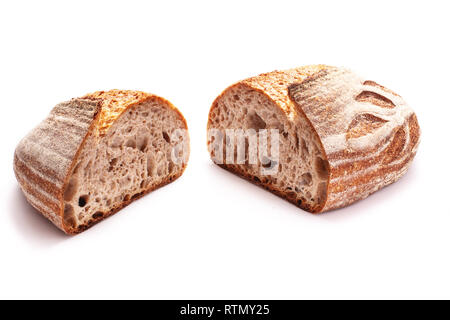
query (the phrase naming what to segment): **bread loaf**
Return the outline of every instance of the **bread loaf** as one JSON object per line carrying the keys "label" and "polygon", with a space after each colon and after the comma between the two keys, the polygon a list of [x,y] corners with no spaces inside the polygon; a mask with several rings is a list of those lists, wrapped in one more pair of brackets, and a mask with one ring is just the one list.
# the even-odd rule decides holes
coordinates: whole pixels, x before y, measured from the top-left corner
{"label": "bread loaf", "polygon": [[[419,143],[420,131],[416,116],[412,110],[399,95],[373,81],[365,79],[346,69],[319,65],[280,71],[275,71],[241,81],[227,88],[214,102],[210,110],[208,122],[208,144],[212,159],[222,167],[269,190],[308,211],[317,213],[345,206],[364,198],[383,187],[396,181],[405,173],[416,153]],[[250,130],[251,134],[246,134],[245,147],[249,146],[248,140],[256,133],[270,129],[279,132],[278,159],[259,157],[256,162],[251,164],[249,150],[245,150],[245,161],[238,163],[236,149],[226,150],[235,139],[228,134],[235,129]],[[277,171],[265,175],[263,170],[276,164]],[[272,140],[268,139],[268,147]]]}
{"label": "bread loaf", "polygon": [[73,234],[81,232],[119,210],[141,196],[178,178],[185,169],[189,153],[189,141],[186,122],[181,113],[167,100],[154,95],[136,91],[113,90],[108,92],[100,91],[56,105],[47,117],[18,144],[14,156],[14,171],[21,188],[30,204],[66,233]]}

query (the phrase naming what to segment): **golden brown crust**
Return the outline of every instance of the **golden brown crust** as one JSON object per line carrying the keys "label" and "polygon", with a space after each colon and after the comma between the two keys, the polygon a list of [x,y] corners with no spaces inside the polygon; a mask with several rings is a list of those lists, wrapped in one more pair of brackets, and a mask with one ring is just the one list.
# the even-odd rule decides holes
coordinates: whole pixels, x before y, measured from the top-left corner
{"label": "golden brown crust", "polygon": [[115,89],[110,91],[99,91],[85,95],[85,96],[81,98],[99,101],[101,105],[101,109],[97,126],[100,135],[104,135],[108,129],[113,123],[125,110],[133,105],[141,102],[152,95],[140,91],[122,90]]}
{"label": "golden brown crust", "polygon": [[275,71],[261,74],[261,75],[243,80],[238,83],[247,85],[255,90],[259,91],[275,101],[280,109],[288,116],[298,111],[296,105],[289,97],[288,92],[289,84],[302,82],[328,67],[324,65],[312,65],[283,71]]}
{"label": "golden brown crust", "polygon": [[175,110],[182,119],[187,129],[186,120],[179,110],[171,103],[167,100],[161,97],[141,91],[113,89],[109,91],[98,91],[85,95],[82,99],[88,99],[101,102],[101,109],[97,127],[100,135],[104,135],[109,128],[118,118],[122,114],[129,108],[133,106],[144,102],[149,99],[156,99],[168,105],[171,109]]}

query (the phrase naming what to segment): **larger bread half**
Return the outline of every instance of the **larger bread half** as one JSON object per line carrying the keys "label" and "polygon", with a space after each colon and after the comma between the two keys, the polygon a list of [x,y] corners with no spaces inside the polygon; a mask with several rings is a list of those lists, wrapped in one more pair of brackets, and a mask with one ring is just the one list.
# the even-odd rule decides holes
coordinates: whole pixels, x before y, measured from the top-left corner
{"label": "larger bread half", "polygon": [[186,122],[181,113],[168,101],[158,96],[137,91],[112,90],[106,92],[100,91],[56,105],[47,117],[18,144],[14,156],[14,170],[18,181],[28,201],[40,212],[66,233],[73,234],[80,232],[119,210],[141,196],[178,178],[185,169],[189,153],[189,141]]}
{"label": "larger bread half", "polygon": [[[361,77],[346,69],[321,65],[314,65],[283,71],[275,71],[241,81],[227,88],[214,102],[210,110],[208,124],[208,144],[212,159],[222,167],[269,190],[308,211],[315,213],[342,207],[364,198],[383,187],[394,182],[404,175],[415,155],[419,144],[420,131],[416,116],[412,110],[399,95],[373,81]],[[233,149],[236,140],[236,132],[244,132],[244,157],[239,162],[237,148]],[[266,145],[258,144],[258,156],[254,162],[250,161],[251,155],[250,141],[266,141]],[[260,133],[265,133],[263,140]],[[259,139],[252,137],[259,134]],[[272,147],[277,142],[276,149]],[[265,148],[267,152],[260,153]]]}

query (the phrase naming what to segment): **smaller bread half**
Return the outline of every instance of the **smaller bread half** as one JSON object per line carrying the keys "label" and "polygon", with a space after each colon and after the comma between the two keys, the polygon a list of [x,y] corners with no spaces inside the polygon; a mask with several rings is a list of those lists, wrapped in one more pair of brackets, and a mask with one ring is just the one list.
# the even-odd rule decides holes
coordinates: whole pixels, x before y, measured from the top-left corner
{"label": "smaller bread half", "polygon": [[183,172],[186,166],[189,154],[189,141],[186,122],[181,113],[168,101],[160,97],[140,91],[112,90],[97,92],[56,105],[47,117],[18,144],[14,156],[14,172],[22,190],[30,204],[62,230],[69,234],[79,233],[116,212],[141,196],[178,178]]}
{"label": "smaller bread half", "polygon": [[[359,76],[347,69],[321,65],[316,65],[267,73],[241,81],[229,87],[213,102],[208,119],[208,144],[212,159],[220,166],[250,181],[263,187],[308,211],[317,213],[345,206],[364,198],[383,187],[396,181],[405,174],[415,155],[419,144],[420,130],[415,113],[398,94],[371,80]],[[258,157],[257,161],[252,163],[248,148],[250,140],[257,141],[253,136],[273,131],[277,133],[279,140],[276,160],[269,157]],[[229,134],[238,130],[245,131],[245,157],[241,163],[237,159],[238,155],[231,142],[237,139]],[[267,175],[267,167],[278,168]],[[267,146],[271,145],[271,140],[267,137]],[[259,144],[258,152],[264,147]],[[271,152],[268,146],[267,155]]]}

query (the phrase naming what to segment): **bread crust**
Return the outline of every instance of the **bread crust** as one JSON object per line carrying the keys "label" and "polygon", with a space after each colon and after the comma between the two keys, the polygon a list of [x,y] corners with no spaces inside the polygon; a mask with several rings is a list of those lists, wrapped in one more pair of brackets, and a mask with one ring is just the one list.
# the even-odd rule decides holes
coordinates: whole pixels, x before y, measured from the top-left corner
{"label": "bread crust", "polygon": [[[87,224],[74,228],[64,222],[64,192],[67,187],[72,172],[87,139],[92,135],[104,136],[108,130],[127,110],[150,100],[156,100],[175,111],[187,131],[187,123],[180,111],[167,100],[158,96],[139,91],[123,90],[112,90],[110,91],[99,91],[57,105],[46,119],[28,134],[18,145],[15,151],[13,165],[16,178],[28,202],[60,229],[69,234],[77,234],[110,216],[140,197],[177,179],[184,171],[187,164],[183,163],[181,170],[177,175],[168,178],[156,186],[151,186],[139,194],[124,201],[99,217],[91,219]],[[49,160],[48,157],[40,155],[42,149],[47,154],[56,154],[62,150],[68,151]],[[78,126],[81,118],[85,126],[76,131],[76,136],[66,132]],[[43,137],[48,143],[39,143]]]}
{"label": "bread crust", "polygon": [[326,185],[326,199],[318,206],[311,206],[305,203],[301,203],[291,194],[270,184],[255,180],[253,176],[248,174],[237,165],[220,164],[220,166],[284,198],[309,212],[318,213],[342,207],[364,198],[381,188],[398,180],[407,170],[416,153],[420,138],[420,129],[416,116],[399,95],[388,89],[370,80],[363,79],[346,69],[320,65],[315,65],[281,71],[275,71],[240,81],[223,91],[213,102],[208,120],[208,129],[211,128],[213,110],[228,91],[239,85],[244,85],[266,96],[284,113],[289,121],[301,116],[309,124],[320,143],[319,147],[324,157],[327,174]]}

